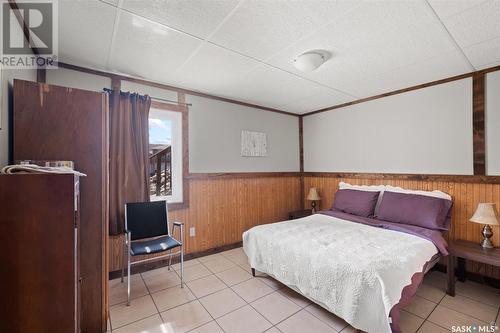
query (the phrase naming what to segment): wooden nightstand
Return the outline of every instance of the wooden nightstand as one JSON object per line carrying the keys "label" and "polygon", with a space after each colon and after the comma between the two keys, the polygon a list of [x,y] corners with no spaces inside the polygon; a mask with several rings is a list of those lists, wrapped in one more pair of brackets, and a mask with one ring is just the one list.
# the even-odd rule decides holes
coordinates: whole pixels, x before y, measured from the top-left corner
{"label": "wooden nightstand", "polygon": [[459,240],[457,241],[450,241],[448,248],[449,253],[447,263],[447,274],[448,278],[447,293],[451,296],[455,296],[455,260],[456,258],[458,263],[457,272],[458,280],[464,282],[466,277],[465,274],[465,261],[466,259],[475,261],[481,263],[496,266],[500,266],[500,248],[487,249],[481,247],[478,243],[467,241]]}
{"label": "wooden nightstand", "polygon": [[311,209],[304,209],[306,210],[301,210],[290,212],[289,211],[288,218],[290,220],[296,219],[312,215],[312,213]]}

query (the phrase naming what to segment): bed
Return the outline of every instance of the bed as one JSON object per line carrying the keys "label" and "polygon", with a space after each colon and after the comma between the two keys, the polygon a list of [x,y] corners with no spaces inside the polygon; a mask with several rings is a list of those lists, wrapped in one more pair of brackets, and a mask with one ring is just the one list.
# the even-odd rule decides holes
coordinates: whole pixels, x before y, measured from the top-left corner
{"label": "bed", "polygon": [[[442,236],[443,230],[437,230],[409,223],[394,222],[368,216],[362,216],[334,208],[299,219],[257,226],[243,233],[243,248],[249,259],[249,263],[252,268],[271,276],[338,316],[357,329],[372,333],[399,332],[399,310],[411,300],[421,282],[425,273],[438,261],[440,256],[447,254],[446,243]],[[446,221],[442,221],[444,230],[449,223],[451,204],[451,199],[449,204],[440,209],[446,209]],[[397,209],[409,209],[399,201]],[[375,200],[383,207],[385,198],[381,204],[378,196]],[[389,197],[390,193],[386,191],[383,195]],[[336,197],[341,197],[338,191]]]}

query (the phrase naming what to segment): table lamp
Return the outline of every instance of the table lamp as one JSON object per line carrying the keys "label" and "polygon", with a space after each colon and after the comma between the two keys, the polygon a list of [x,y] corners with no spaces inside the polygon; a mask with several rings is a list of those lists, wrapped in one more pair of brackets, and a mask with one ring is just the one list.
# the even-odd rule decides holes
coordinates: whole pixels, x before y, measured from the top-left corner
{"label": "table lamp", "polygon": [[480,244],[484,248],[492,248],[494,247],[490,239],[493,235],[491,225],[499,225],[499,221],[498,214],[495,203],[479,203],[477,208],[473,216],[471,217],[470,221],[476,223],[484,224],[482,231],[483,239]]}
{"label": "table lamp", "polygon": [[307,200],[311,201],[312,213],[316,212],[316,201],[322,200],[321,199],[321,198],[316,187],[311,187],[309,193],[307,197]]}

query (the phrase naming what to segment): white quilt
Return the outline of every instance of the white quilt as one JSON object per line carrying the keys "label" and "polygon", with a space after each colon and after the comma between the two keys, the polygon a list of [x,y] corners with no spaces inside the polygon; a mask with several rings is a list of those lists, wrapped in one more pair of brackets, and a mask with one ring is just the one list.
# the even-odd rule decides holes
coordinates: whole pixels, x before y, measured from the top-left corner
{"label": "white quilt", "polygon": [[249,259],[250,266],[257,270],[269,274],[281,282],[291,287],[345,320],[354,327],[370,333],[390,332],[389,313],[393,306],[399,302],[403,288],[411,283],[411,278],[416,272],[421,272],[424,266],[438,251],[432,242],[410,234],[378,228],[320,214],[316,214],[302,219],[257,226],[243,233],[243,248]]}

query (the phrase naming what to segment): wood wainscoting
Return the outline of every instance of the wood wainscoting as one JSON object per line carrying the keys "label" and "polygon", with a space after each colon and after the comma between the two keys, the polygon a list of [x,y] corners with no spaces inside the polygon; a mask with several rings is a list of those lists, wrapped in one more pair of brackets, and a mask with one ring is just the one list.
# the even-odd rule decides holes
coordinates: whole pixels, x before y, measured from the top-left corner
{"label": "wood wainscoting", "polygon": [[[342,181],[352,184],[363,185],[380,185],[378,184],[397,186],[408,189],[421,190],[440,190],[449,194],[452,196],[454,203],[452,210],[452,226],[449,232],[445,236],[446,239],[457,240],[467,240],[480,243],[481,235],[481,231],[482,225],[474,223],[468,221],[473,214],[479,202],[494,202],[500,208],[500,184],[491,184],[480,182],[476,183],[470,182],[453,182],[427,181],[396,179],[391,179],[349,178],[341,178],[333,176],[323,175],[325,176],[304,176],[304,182],[305,194],[310,187],[317,187],[322,198],[320,205],[321,209],[330,209],[334,198],[334,194],[338,188],[338,183]],[[475,263],[468,261],[466,269],[470,272],[476,273],[496,279],[500,279],[500,269],[496,267]],[[500,231],[498,227],[493,227],[494,231],[493,241],[496,247],[500,245]]]}
{"label": "wood wainscoting", "polygon": [[[296,175],[285,176],[281,175],[261,177],[257,172],[253,177],[247,175],[217,178],[206,177],[189,179],[189,208],[176,210],[169,212],[170,221],[181,221],[185,223],[186,253],[194,253],[242,241],[242,233],[256,225],[286,220],[289,212],[299,209],[301,201],[300,192],[300,177]],[[111,271],[121,270],[123,257],[123,236],[111,236],[109,266]],[[196,227],[196,237],[189,237],[189,227]],[[137,257],[134,259],[139,260],[144,258]]]}

